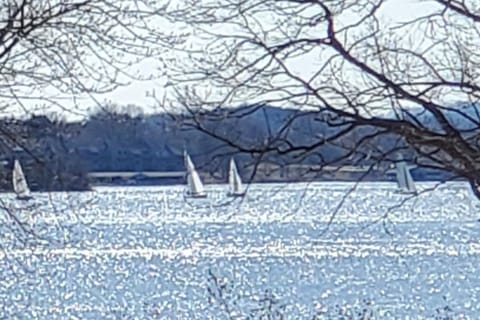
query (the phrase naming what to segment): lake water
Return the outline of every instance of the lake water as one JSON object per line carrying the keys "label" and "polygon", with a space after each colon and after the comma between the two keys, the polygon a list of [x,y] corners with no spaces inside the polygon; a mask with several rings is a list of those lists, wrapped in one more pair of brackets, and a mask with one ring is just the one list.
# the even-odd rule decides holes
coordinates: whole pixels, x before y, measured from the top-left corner
{"label": "lake water", "polygon": [[[452,314],[455,318],[476,319],[480,317],[480,221],[480,205],[464,183],[451,183],[438,186],[434,183],[418,184],[419,189],[435,189],[413,197],[397,193],[394,183],[325,183],[308,184],[266,184],[250,185],[246,199],[227,199],[224,186],[208,186],[209,198],[200,200],[184,199],[182,186],[97,188],[94,192],[36,194],[33,203],[19,203],[9,194],[2,195],[0,201],[3,211],[0,240],[2,246],[0,284],[0,316],[9,319],[246,319],[249,314],[256,320],[273,300],[271,308],[289,319],[313,319],[314,315],[333,314],[366,308],[380,319],[401,318],[405,319],[432,318],[438,314]],[[8,210],[26,225],[22,229],[7,215]]]}

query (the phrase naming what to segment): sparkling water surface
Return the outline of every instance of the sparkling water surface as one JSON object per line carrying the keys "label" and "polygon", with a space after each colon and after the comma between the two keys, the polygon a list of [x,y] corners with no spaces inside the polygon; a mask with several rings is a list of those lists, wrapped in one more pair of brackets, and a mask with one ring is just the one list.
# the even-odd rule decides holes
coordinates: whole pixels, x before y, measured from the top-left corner
{"label": "sparkling water surface", "polygon": [[[226,198],[226,186],[208,185],[209,199],[184,199],[184,186],[140,187],[98,187],[95,191],[82,193],[36,193],[32,202],[17,202],[11,194],[1,195],[0,204],[4,209],[1,225],[0,317],[11,319],[244,319],[259,306],[266,292],[275,297],[275,306],[288,319],[311,319],[338,306],[361,309],[367,305],[377,318],[434,318],[438,308],[446,308],[456,318],[476,319],[480,317],[480,241],[480,204],[464,183],[419,183],[418,188],[423,191],[417,197],[398,193],[394,183],[324,183],[305,184],[256,184],[249,186],[247,198],[241,199]],[[22,229],[16,225],[7,211],[27,225]],[[223,285],[222,300],[211,291]]]}

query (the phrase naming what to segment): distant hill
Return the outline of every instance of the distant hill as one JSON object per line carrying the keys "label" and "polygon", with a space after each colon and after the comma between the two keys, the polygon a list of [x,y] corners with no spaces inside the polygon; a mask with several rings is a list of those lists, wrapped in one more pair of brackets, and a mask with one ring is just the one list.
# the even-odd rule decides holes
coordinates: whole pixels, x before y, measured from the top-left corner
{"label": "distant hill", "polygon": [[[447,109],[442,111],[443,113],[453,126],[460,131],[471,131],[480,129],[480,105],[476,104],[458,102],[453,104]],[[440,130],[440,126],[434,116],[423,108],[408,108],[409,113],[403,113],[403,117],[408,120],[414,119],[420,121],[425,127]],[[398,118],[393,112],[389,112],[385,117],[392,118]]]}
{"label": "distant hill", "polygon": [[[237,149],[225,142],[196,129],[186,117],[178,116],[174,118],[164,113],[141,117],[130,117],[126,115],[94,116],[84,124],[78,134],[67,142],[86,163],[90,171],[149,170],[183,170],[183,149],[188,150],[199,166],[210,172],[224,166],[230,155],[236,154],[240,161],[253,160],[249,153],[238,153]],[[282,109],[269,106],[259,106],[219,110],[202,116],[202,124],[215,135],[226,138],[246,150],[262,149],[266,142],[279,147],[283,140],[307,145],[317,140],[319,135],[324,135],[339,128],[331,128],[313,114],[290,109]],[[273,152],[264,156],[263,160],[281,163],[298,162],[298,159],[290,159],[288,155],[280,155]],[[327,145],[322,149],[327,161],[334,158],[344,151],[332,145]],[[306,157],[302,162],[317,163],[318,159]],[[286,131],[284,126],[287,122],[291,125]]]}
{"label": "distant hill", "polygon": [[[200,170],[225,176],[227,160],[234,155],[240,168],[250,165],[258,160],[259,154],[253,151],[262,150],[265,145],[274,146],[275,150],[261,156],[261,161],[276,165],[297,164],[314,165],[329,163],[346,155],[349,146],[355,145],[364,135],[373,133],[375,129],[368,127],[359,128],[342,137],[338,145],[326,144],[306,153],[304,149],[294,152],[284,153],[289,144],[308,146],[344,128],[336,123],[331,114],[296,110],[263,105],[220,109],[199,115],[198,120],[211,134],[199,131],[189,117],[164,113],[134,116],[121,112],[100,112],[92,115],[87,121],[69,123],[54,121],[44,116],[36,116],[24,121],[10,119],[2,120],[3,128],[9,128],[11,136],[17,137],[29,152],[13,152],[16,142],[6,137],[0,141],[0,151],[4,162],[3,189],[8,189],[10,184],[8,175],[14,157],[20,158],[34,186],[40,190],[68,189],[81,190],[88,188],[87,172],[96,171],[183,171],[183,150],[188,150]],[[369,150],[360,150],[362,154],[353,154],[335,165],[367,165],[372,162],[365,155]],[[380,137],[375,141],[376,147],[386,150],[398,142],[398,138],[390,135]],[[471,127],[472,123],[452,111],[448,117],[457,120],[457,125]],[[427,179],[433,173],[420,167],[413,172],[417,179]],[[431,126],[436,126],[430,115],[417,113],[419,117]],[[246,152],[240,152],[227,141],[232,141]],[[447,173],[436,173],[435,178],[447,177]],[[473,117],[478,110],[465,108]],[[46,168],[41,171],[38,166]]]}

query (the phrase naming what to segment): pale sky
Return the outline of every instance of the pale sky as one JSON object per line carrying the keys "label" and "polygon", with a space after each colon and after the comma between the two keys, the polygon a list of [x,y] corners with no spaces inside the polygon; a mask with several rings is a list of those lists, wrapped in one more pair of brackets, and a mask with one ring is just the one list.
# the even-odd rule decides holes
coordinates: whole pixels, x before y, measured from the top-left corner
{"label": "pale sky", "polygon": [[[164,95],[164,85],[168,79],[161,78],[161,71],[158,64],[151,60],[134,67],[137,72],[146,77],[152,75],[158,79],[147,81],[135,82],[128,86],[119,88],[113,92],[95,97],[97,101],[102,103],[106,101],[122,105],[133,104],[142,107],[145,113],[155,112],[156,110],[151,108],[155,103],[149,95],[153,92],[158,96]],[[381,11],[381,15],[385,20],[395,22],[405,21],[425,14],[436,6],[430,1],[406,0],[388,0]],[[71,113],[62,111],[57,107],[53,107],[46,112],[58,112],[64,114],[67,119],[71,120],[80,119],[82,114],[86,116],[90,112],[87,108],[95,106],[95,102],[88,97],[75,97],[78,103],[84,106],[81,110],[75,109],[76,113]],[[312,61],[303,61],[304,69],[308,71],[312,64]],[[65,100],[63,103],[68,110],[73,104]],[[21,110],[12,111],[12,113],[19,114],[26,114]],[[36,113],[43,113],[43,107],[35,112]],[[30,102],[34,106],[34,102]]]}

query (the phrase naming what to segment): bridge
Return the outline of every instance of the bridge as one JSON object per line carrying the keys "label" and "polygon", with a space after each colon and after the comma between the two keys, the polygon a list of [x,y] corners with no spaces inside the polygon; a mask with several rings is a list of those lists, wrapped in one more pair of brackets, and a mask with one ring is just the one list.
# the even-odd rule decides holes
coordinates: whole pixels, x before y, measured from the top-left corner
{"label": "bridge", "polygon": [[89,172],[87,177],[94,179],[105,179],[120,178],[127,179],[140,176],[152,178],[180,178],[185,177],[186,171],[139,171],[141,172],[133,171],[120,171],[116,172],[112,171],[107,171],[103,172]]}
{"label": "bridge", "polygon": [[[101,172],[89,172],[88,177],[93,180],[124,179],[126,180],[137,177],[154,178],[152,179],[184,178],[186,174],[186,171],[105,171]],[[309,170],[318,172],[322,171],[329,172],[339,171],[340,172],[364,172],[368,170],[368,167],[349,166],[342,166],[338,167],[334,166],[326,166],[322,167],[313,165],[287,165],[285,166],[269,166],[269,171],[282,171],[281,176],[285,176],[285,172],[292,171],[296,171]]]}
{"label": "bridge", "polygon": [[[354,166],[347,165],[341,166],[325,166],[300,164],[286,165],[275,165],[262,163],[257,167],[256,176],[259,181],[267,180],[278,181],[285,181],[311,178],[316,179],[318,174],[326,174],[337,179],[353,179],[367,172],[370,167]],[[99,171],[88,173],[88,177],[91,182],[97,184],[107,183],[108,184],[132,184],[179,183],[184,183],[184,179],[186,175],[186,171]],[[210,173],[199,172],[204,182],[209,183],[219,181],[217,177],[213,177]],[[252,171],[253,167],[248,167],[243,169],[246,174]],[[378,174],[378,167],[371,171]],[[396,171],[391,169],[392,173]]]}

